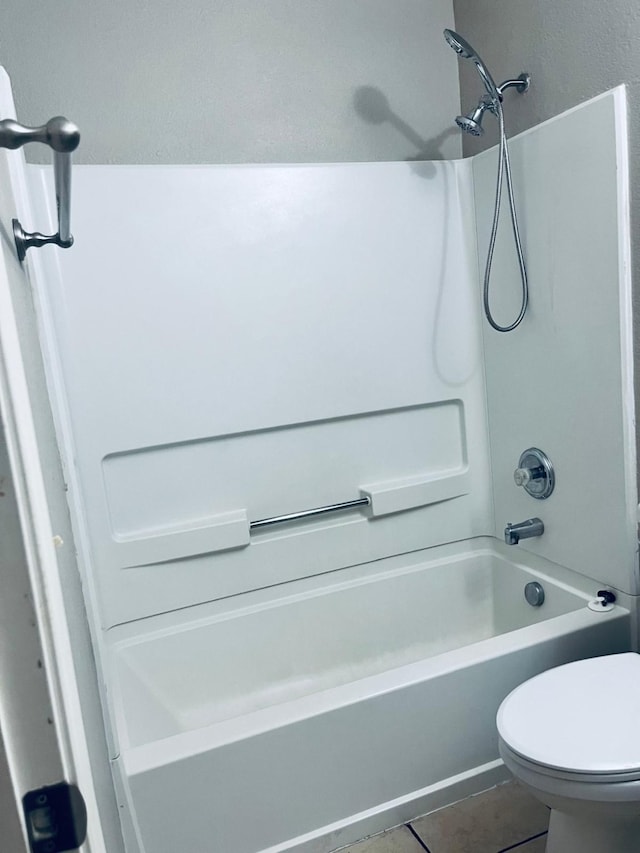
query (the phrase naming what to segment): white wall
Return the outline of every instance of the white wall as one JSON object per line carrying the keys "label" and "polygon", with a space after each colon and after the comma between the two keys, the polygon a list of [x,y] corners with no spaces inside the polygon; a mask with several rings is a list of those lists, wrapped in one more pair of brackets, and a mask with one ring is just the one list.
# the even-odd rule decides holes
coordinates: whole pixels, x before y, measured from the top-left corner
{"label": "white wall", "polygon": [[[637,48],[640,38],[640,7],[635,0],[611,0],[606,4],[593,0],[538,0],[534,3],[524,0],[454,0],[456,29],[473,45],[486,63],[497,82],[526,70],[532,75],[531,89],[522,98],[512,91],[505,94],[505,111],[509,133],[517,134],[623,82],[628,86],[632,139],[635,145],[640,133],[640,58]],[[484,90],[473,63],[460,61],[461,104],[465,111],[474,105]],[[496,142],[496,122],[488,119],[484,122],[488,133],[480,139],[465,135],[465,154],[473,154]]]}
{"label": "white wall", "polygon": [[[505,97],[507,128],[510,133],[518,133],[571,107],[622,83],[626,83],[629,109],[630,169],[634,289],[635,365],[636,376],[640,376],[640,324],[638,320],[640,309],[640,228],[640,51],[640,5],[634,0],[612,0],[604,4],[596,0],[536,0],[454,0],[456,29],[473,44],[498,81],[525,70],[532,74],[531,90],[522,98],[510,91]],[[465,111],[474,105],[483,90],[476,72],[471,63],[460,62],[462,107]],[[489,132],[480,141],[466,135],[464,142],[465,154],[472,154],[495,143],[495,122],[488,116],[485,124]],[[588,134],[585,140],[574,140],[577,146],[589,141]],[[639,384],[636,380],[636,398],[640,399]]]}
{"label": "white wall", "polygon": [[[308,162],[448,158],[460,155],[460,140],[450,121],[459,101],[457,69],[441,37],[442,28],[453,24],[452,0],[192,0],[179,4],[173,0],[42,3],[35,0],[5,0],[0,9],[0,60],[12,78],[20,120],[39,125],[53,114],[66,114],[80,126],[83,136],[76,160],[81,163],[171,163]],[[28,157],[42,160],[46,156],[34,145]]]}
{"label": "white wall", "polygon": [[[50,345],[47,355],[69,464],[69,495],[76,511],[89,586],[95,583],[104,626],[416,549],[487,533],[492,526],[469,163],[460,162],[198,167],[77,167],[75,244],[72,251],[42,250],[32,261],[48,262],[37,285]],[[375,494],[370,512],[351,512],[248,534],[248,521],[359,498],[361,489]],[[44,168],[30,166],[34,198],[42,198]]]}
{"label": "white wall", "polygon": [[[630,300],[626,182],[627,161],[624,89],[620,88],[512,139],[510,148],[523,244],[526,251],[530,291],[529,309],[521,325],[511,333],[499,333],[483,323],[484,346],[497,538],[501,538],[505,525],[539,515],[545,525],[544,536],[521,541],[519,547],[634,595],[640,591],[636,565],[634,455],[632,410]],[[505,201],[492,269],[490,303],[497,321],[505,325],[517,316],[521,302],[520,280],[508,207]],[[480,278],[484,272],[494,196],[497,151],[493,150],[473,157]],[[556,469],[556,489],[547,500],[536,500],[515,485],[512,474],[523,451],[535,445],[548,454]]]}

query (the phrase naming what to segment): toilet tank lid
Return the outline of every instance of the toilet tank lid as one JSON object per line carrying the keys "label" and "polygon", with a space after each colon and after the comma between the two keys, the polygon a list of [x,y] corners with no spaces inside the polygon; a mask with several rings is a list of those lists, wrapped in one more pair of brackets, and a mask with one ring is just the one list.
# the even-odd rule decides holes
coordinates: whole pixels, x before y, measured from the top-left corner
{"label": "toilet tank lid", "polygon": [[640,655],[631,652],[577,661],[547,671],[525,682],[511,692],[502,703],[497,713],[497,725],[500,736],[511,749],[532,762],[565,771],[610,774],[640,769]]}

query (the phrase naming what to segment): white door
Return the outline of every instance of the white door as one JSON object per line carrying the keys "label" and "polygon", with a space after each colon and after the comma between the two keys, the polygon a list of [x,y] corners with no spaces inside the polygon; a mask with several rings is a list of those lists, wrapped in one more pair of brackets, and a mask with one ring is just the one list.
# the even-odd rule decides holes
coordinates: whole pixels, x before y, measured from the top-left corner
{"label": "white door", "polygon": [[[64,783],[74,783],[82,793],[88,812],[87,839],[81,851],[106,851],[97,808],[65,613],[65,604],[56,562],[56,543],[48,509],[43,464],[48,464],[34,417],[35,406],[48,404],[34,399],[38,394],[29,378],[29,365],[33,362],[35,333],[28,274],[17,258],[12,232],[12,218],[21,218],[28,208],[22,151],[0,150],[0,837],[0,848],[8,853],[47,853],[78,848],[65,846],[74,835],[66,812]],[[15,118],[10,86],[6,73],[0,68],[0,119]],[[30,793],[30,815],[23,815],[23,798]],[[33,230],[34,222],[23,222],[27,230]],[[43,222],[35,230],[46,230]]]}

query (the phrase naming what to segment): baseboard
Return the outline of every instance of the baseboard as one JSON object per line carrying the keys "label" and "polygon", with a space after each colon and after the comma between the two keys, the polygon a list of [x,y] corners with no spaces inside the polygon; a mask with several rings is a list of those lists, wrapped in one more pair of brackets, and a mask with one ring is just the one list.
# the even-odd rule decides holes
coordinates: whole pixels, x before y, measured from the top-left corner
{"label": "baseboard", "polygon": [[399,798],[383,803],[372,809],[354,815],[346,819],[323,827],[313,832],[265,849],[261,853],[326,853],[330,853],[367,837],[408,822],[443,807],[507,781],[511,776],[502,761],[498,759]]}

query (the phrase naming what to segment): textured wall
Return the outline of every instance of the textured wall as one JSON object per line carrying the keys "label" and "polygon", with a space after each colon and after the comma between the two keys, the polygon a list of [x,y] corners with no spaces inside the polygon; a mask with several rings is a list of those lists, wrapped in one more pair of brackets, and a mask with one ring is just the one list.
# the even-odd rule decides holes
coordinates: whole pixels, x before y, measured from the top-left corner
{"label": "textured wall", "polygon": [[[510,90],[505,96],[508,131],[512,134],[524,130],[620,83],[629,84],[633,138],[637,141],[640,135],[640,68],[640,4],[635,0],[613,0],[605,4],[592,0],[538,0],[534,4],[528,0],[454,0],[456,29],[472,44],[485,61],[497,82],[526,70],[532,74],[532,88],[523,98]],[[464,112],[473,106],[484,89],[472,63],[460,61],[461,100]],[[492,131],[480,140],[465,136],[465,154],[472,154],[497,141],[494,123],[489,117],[484,124]]]}
{"label": "textured wall", "polygon": [[[26,123],[40,123],[54,113],[66,114],[80,125],[84,137],[76,159],[84,163],[303,162],[457,157],[461,150],[458,135],[451,130],[451,114],[459,104],[457,68],[441,38],[442,27],[453,25],[452,0],[190,0],[113,0],[107,3],[88,3],[83,0],[47,3],[30,0],[4,0],[0,9],[0,61],[11,75],[20,119]],[[42,159],[43,151],[31,145],[29,159]]]}
{"label": "textured wall", "polygon": [[[532,73],[531,91],[521,97],[512,91],[505,94],[507,129],[510,134],[516,133],[621,83],[627,84],[630,136],[630,170],[634,295],[634,315],[636,398],[640,402],[640,233],[640,110],[640,4],[635,0],[611,0],[607,4],[594,0],[496,0],[454,0],[456,29],[470,41],[486,63],[498,82],[523,70]],[[460,62],[461,105],[465,112],[474,105],[484,89],[471,62]],[[495,122],[489,115],[484,123],[491,132],[478,141],[466,136],[464,142],[465,155],[472,154],[496,141]],[[598,198],[593,198],[594,216],[598,216]]]}

